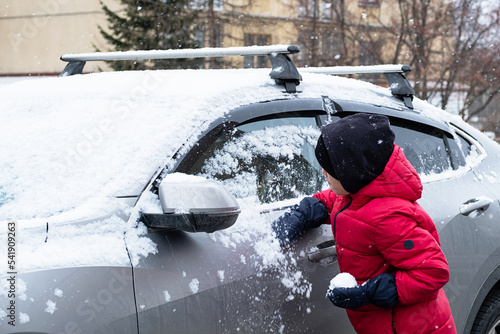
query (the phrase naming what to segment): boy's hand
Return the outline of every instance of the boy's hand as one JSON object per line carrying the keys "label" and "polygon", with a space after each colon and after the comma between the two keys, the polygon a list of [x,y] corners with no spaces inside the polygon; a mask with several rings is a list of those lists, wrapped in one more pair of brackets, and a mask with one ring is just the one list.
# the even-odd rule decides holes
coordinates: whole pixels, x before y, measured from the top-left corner
{"label": "boy's hand", "polygon": [[333,289],[327,291],[327,296],[330,300],[335,306],[351,310],[354,310],[366,305],[370,304],[366,289],[366,286],[358,285],[359,286],[349,288],[337,287]]}
{"label": "boy's hand", "polygon": [[291,210],[272,223],[272,228],[281,245],[284,246],[292,243],[298,239],[302,233],[309,229],[319,227],[330,216],[324,204],[319,200],[313,197],[305,197],[299,204],[294,206]]}
{"label": "boy's hand", "polygon": [[343,308],[354,310],[366,305],[372,304],[377,307],[384,308],[393,308],[398,302],[398,295],[395,277],[391,274],[385,273],[369,280],[363,284],[350,288],[346,288],[338,287],[327,291],[327,296],[334,305]]}

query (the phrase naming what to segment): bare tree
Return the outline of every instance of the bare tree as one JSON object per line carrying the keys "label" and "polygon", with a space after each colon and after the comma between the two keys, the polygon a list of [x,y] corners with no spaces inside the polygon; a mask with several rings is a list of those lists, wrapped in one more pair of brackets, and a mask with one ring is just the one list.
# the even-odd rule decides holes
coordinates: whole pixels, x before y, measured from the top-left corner
{"label": "bare tree", "polygon": [[[216,22],[217,20],[215,15],[214,6],[214,0],[207,0],[206,26],[205,24],[208,39],[207,37],[206,39],[208,43],[207,47],[216,47],[220,46],[217,42],[217,27]],[[213,58],[210,58],[209,63],[209,68],[218,68],[217,59]]]}
{"label": "bare tree", "polygon": [[[500,50],[500,5],[496,4],[496,8],[486,8],[481,0],[456,0],[452,9],[454,34],[449,46],[450,52],[449,58],[442,70],[441,77],[437,87],[441,97],[441,108],[446,107],[454,91],[459,90],[466,90],[466,96],[464,106],[460,111],[461,116],[467,120],[474,115],[482,111],[493,99],[498,93],[499,84],[498,71],[500,64],[498,54]],[[474,105],[475,109],[469,109]]]}
{"label": "bare tree", "polygon": [[413,69],[411,76],[415,83],[415,89],[417,96],[423,99],[431,99],[440,101],[440,107],[446,109],[460,91],[465,100],[458,113],[466,120],[485,110],[499,94],[499,80],[498,76],[500,44],[500,4],[478,0],[460,0],[446,1],[424,0],[397,0],[399,17],[394,17],[389,24],[378,21],[389,37],[388,41],[393,47],[393,55],[386,55],[385,62],[408,63]]}
{"label": "bare tree", "polygon": [[445,39],[450,38],[451,18],[447,15],[449,11],[449,6],[443,1],[419,0],[397,0],[399,16],[394,16],[388,25],[379,20],[380,25],[384,28],[389,37],[388,41],[394,45],[393,50],[393,54],[388,54],[386,61],[394,63],[408,63],[412,68],[412,73],[415,83],[415,91],[418,96],[423,99],[429,99],[433,94],[433,89],[431,88],[436,82],[434,77],[436,64],[437,60],[441,61],[443,56],[443,51],[442,46]]}
{"label": "bare tree", "polygon": [[[471,58],[467,64],[460,72],[459,81],[464,83],[459,89],[465,93],[464,104],[459,110],[459,113],[463,119],[468,120],[475,116],[487,111],[493,102],[500,97],[500,56],[498,46],[494,47],[491,45],[478,48],[474,51]],[[493,122],[499,126],[500,112],[493,118],[489,117],[489,122]],[[495,113],[494,109],[491,113]]]}
{"label": "bare tree", "polygon": [[298,30],[297,42],[304,54],[299,65],[306,66],[318,66],[351,65],[355,63],[357,54],[356,49],[356,44],[362,33],[362,29],[360,29],[360,18],[354,14],[347,11],[345,0],[298,0],[298,14],[294,21],[297,32]]}

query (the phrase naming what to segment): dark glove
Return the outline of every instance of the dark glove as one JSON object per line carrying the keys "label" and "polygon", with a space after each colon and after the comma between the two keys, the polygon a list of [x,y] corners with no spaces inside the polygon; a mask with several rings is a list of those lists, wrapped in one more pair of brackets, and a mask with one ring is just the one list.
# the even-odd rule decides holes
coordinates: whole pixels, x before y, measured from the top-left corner
{"label": "dark glove", "polygon": [[319,227],[329,216],[327,209],[321,201],[313,197],[306,197],[297,205],[291,208],[290,212],[285,213],[285,214],[272,223],[272,228],[281,245],[291,244],[299,238],[302,233],[311,228]]}
{"label": "dark glove", "polygon": [[327,291],[327,296],[334,305],[345,309],[354,310],[366,305],[372,304],[377,307],[388,309],[394,307],[398,302],[398,295],[395,276],[391,274],[385,273],[367,281],[367,282],[362,285],[350,288],[343,288],[339,287]]}

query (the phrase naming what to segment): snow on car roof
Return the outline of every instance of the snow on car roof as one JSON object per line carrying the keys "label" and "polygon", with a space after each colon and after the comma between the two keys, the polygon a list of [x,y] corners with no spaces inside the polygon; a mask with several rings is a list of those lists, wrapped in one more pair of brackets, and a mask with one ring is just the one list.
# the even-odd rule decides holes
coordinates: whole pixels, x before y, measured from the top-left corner
{"label": "snow on car roof", "polygon": [[351,79],[304,73],[302,83],[298,88],[301,93],[295,95],[283,94],[283,87],[277,85],[269,78],[269,69],[259,70],[199,70],[112,72],[24,81],[3,86],[0,95],[2,101],[0,130],[5,139],[0,144],[0,203],[0,220],[14,219],[47,218],[63,212],[75,211],[78,206],[85,205],[85,213],[76,213],[74,219],[85,219],[105,213],[113,204],[115,195],[137,195],[158,168],[164,164],[172,163],[169,159],[186,140],[195,140],[193,135],[203,130],[210,122],[238,106],[265,100],[327,96],[385,105],[393,101],[395,108],[399,103],[392,98],[388,89]]}

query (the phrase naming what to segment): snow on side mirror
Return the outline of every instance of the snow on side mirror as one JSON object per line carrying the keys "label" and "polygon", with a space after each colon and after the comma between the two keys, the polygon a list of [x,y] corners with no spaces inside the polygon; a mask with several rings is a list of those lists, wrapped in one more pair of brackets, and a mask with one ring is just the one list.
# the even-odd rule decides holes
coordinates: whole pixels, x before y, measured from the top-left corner
{"label": "snow on side mirror", "polygon": [[233,225],[236,221],[240,212],[239,206],[236,200],[220,182],[195,176],[177,173],[167,175],[161,183],[159,187],[159,198],[163,214],[153,213],[141,213],[141,221],[150,228],[168,230],[180,230],[190,232],[205,232],[209,233],[227,228]]}

